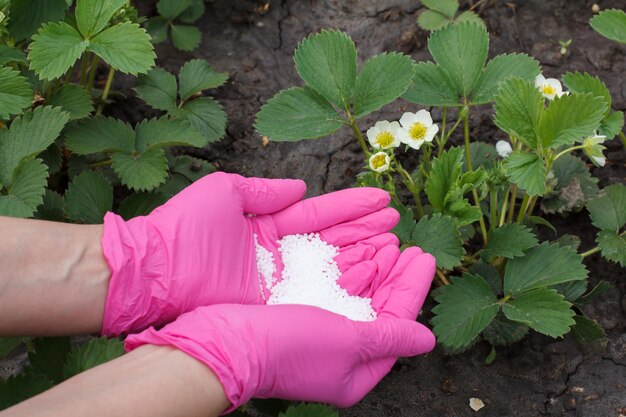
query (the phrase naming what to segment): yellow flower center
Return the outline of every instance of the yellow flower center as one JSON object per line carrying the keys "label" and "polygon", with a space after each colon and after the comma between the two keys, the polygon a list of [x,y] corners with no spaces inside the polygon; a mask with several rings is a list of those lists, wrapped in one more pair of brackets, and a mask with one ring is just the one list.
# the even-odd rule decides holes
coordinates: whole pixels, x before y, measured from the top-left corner
{"label": "yellow flower center", "polygon": [[421,140],[426,136],[427,128],[425,125],[419,122],[417,122],[413,124],[409,130],[409,134],[413,140]]}
{"label": "yellow flower center", "polygon": [[380,154],[373,157],[371,163],[374,168],[374,169],[378,169],[382,167],[386,164],[386,158],[384,154]]}
{"label": "yellow flower center", "polygon": [[378,134],[375,139],[376,142],[380,147],[385,148],[389,147],[394,141],[394,136],[388,131],[383,131]]}
{"label": "yellow flower center", "polygon": [[548,84],[544,84],[541,90],[543,94],[548,95],[554,95],[557,93],[556,88]]}

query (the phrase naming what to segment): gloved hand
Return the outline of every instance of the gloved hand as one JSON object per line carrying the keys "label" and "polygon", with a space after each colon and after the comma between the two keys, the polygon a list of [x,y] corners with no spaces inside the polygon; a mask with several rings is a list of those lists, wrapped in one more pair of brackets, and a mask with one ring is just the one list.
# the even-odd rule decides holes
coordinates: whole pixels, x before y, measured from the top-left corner
{"label": "gloved hand", "polygon": [[111,212],[105,216],[102,243],[103,252],[111,272],[102,328],[103,335],[116,335],[144,329],[151,325],[162,325],[199,306],[221,303],[261,304],[270,294],[261,284],[257,270],[254,235],[258,237],[258,243],[273,253],[278,275],[282,269],[276,241],[287,234],[319,232],[322,238],[342,250],[336,259],[345,277],[346,288],[350,287],[351,277],[358,277],[358,273],[348,273],[349,269],[363,270],[362,261],[371,262],[377,250],[390,245],[397,245],[397,239],[388,232],[399,220],[398,212],[390,208],[383,208],[389,203],[389,195],[382,190],[371,188],[349,189],[301,201],[306,185],[300,180],[245,178],[235,174],[215,173],[198,180],[148,215],[126,221]]}
{"label": "gloved hand", "polygon": [[127,350],[132,350],[144,344],[169,345],[181,350],[206,364],[218,377],[232,406],[226,411],[231,411],[253,397],[325,402],[346,407],[357,402],[375,386],[390,370],[397,357],[418,355],[431,351],[435,344],[434,335],[424,326],[414,321],[428,292],[435,270],[435,258],[414,247],[404,251],[384,280],[377,282],[371,281],[362,285],[372,290],[372,304],[379,317],[372,322],[357,322],[315,307],[299,305],[237,305],[229,304],[201,307],[180,317],[174,322],[157,331],[152,328],[127,338],[125,344]]}

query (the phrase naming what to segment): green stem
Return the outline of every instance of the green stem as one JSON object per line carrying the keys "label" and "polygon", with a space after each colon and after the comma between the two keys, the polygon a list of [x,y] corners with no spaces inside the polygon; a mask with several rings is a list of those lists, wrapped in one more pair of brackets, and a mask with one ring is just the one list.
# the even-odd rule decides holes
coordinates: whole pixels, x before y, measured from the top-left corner
{"label": "green stem", "polygon": [[553,162],[560,157],[571,152],[572,151],[585,148],[585,146],[583,145],[578,145],[564,150],[556,155],[552,160],[552,162]]}
{"label": "green stem", "polygon": [[517,223],[521,223],[523,219],[527,209],[530,197],[528,194],[525,194],[523,198],[522,203],[520,207],[516,221]]}
{"label": "green stem", "polygon": [[448,279],[446,278],[444,273],[438,268],[436,269],[436,273],[438,277],[444,285],[450,285],[450,283]]}
{"label": "green stem", "polygon": [[506,217],[508,200],[510,191],[510,187],[508,187],[506,191],[503,199],[503,203],[500,214],[500,220],[498,224],[500,228],[504,223]]}
{"label": "green stem", "polygon": [[[469,124],[469,108],[466,108],[464,118],[464,132],[465,154],[468,171],[473,171],[471,160],[470,147]],[[485,244],[488,242],[488,236],[486,226],[482,212],[478,195],[477,190],[473,188],[472,193],[475,205],[481,212],[481,216],[479,220],[482,237]]]}
{"label": "green stem", "polygon": [[530,200],[530,201],[526,214],[530,216],[534,210],[534,208],[538,199],[538,196],[533,196]]}
{"label": "green stem", "polygon": [[412,177],[408,172],[402,165],[398,159],[394,157],[396,168],[404,178],[403,181],[413,196],[416,204],[416,208],[418,212],[420,218],[424,216],[424,210],[421,201],[420,194],[421,190],[417,186],[414,181]]}
{"label": "green stem", "polygon": [[84,86],[86,81],[87,73],[89,59],[89,55],[87,52],[83,54],[81,62],[80,83],[80,84]]}
{"label": "green stem", "polygon": [[110,159],[109,159],[101,161],[88,164],[90,168],[94,168],[108,166],[112,164],[112,160]]}
{"label": "green stem", "polygon": [[625,149],[626,149],[626,135],[622,132],[624,131],[620,131],[619,135],[622,143]]}
{"label": "green stem", "polygon": [[367,159],[371,154],[368,149],[364,138],[361,132],[356,123],[356,119],[350,115],[349,114],[349,119],[350,125],[358,140]]}
{"label": "green stem", "polygon": [[491,191],[490,192],[490,230],[494,230],[496,228],[497,220],[497,190],[493,190]]}
{"label": "green stem", "polygon": [[463,119],[464,118],[459,117],[453,126],[447,133],[444,143],[444,145],[456,129],[460,123]]}
{"label": "green stem", "polygon": [[102,94],[101,101],[101,102],[97,110],[96,115],[97,116],[101,115],[103,108],[106,103],[106,100],[108,97],[113,79],[114,78],[115,70],[113,67],[110,67],[105,86]]}
{"label": "green stem", "polygon": [[585,257],[589,256],[600,251],[600,248],[598,247],[596,247],[580,254],[580,256],[584,258]]}
{"label": "green stem", "polygon": [[511,192],[511,197],[509,205],[509,210],[507,218],[507,223],[512,223],[513,217],[514,216],[515,204],[517,196],[517,186],[518,185],[514,184],[512,194]]}
{"label": "green stem", "polygon": [[87,82],[87,86],[88,92],[90,92],[91,93],[97,70],[98,65],[100,61],[100,59],[95,53],[92,61]]}
{"label": "green stem", "polygon": [[442,110],[442,127],[440,135],[438,139],[438,155],[441,155],[442,152],[446,142],[445,135],[446,131],[447,117],[447,107],[443,105]]}

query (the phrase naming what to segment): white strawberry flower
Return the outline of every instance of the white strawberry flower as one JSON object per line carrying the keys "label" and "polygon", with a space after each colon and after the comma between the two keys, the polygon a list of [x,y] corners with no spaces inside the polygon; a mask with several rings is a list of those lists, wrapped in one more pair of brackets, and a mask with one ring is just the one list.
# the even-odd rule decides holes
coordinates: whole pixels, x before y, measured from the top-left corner
{"label": "white strawberry flower", "polygon": [[369,165],[372,170],[380,173],[384,172],[388,170],[390,165],[390,156],[386,153],[381,151],[374,154],[369,158]]}
{"label": "white strawberry flower", "polygon": [[500,157],[505,158],[512,153],[512,148],[509,142],[503,140],[497,141],[495,146],[497,152]]}
{"label": "white strawberry flower", "polygon": [[594,165],[601,167],[604,167],[606,163],[606,158],[602,152],[607,148],[601,144],[606,140],[606,136],[595,133],[593,136],[588,137],[584,139],[583,144],[583,149],[584,153],[588,156]]}
{"label": "white strawberry flower", "polygon": [[424,142],[431,142],[439,130],[438,125],[434,124],[431,116],[429,112],[423,109],[415,113],[405,112],[400,120],[400,125],[403,127],[398,130],[398,135],[401,142],[416,150],[420,148]]}
{"label": "white strawberry flower", "polygon": [[391,122],[385,120],[379,121],[372,127],[367,130],[367,137],[369,142],[374,149],[387,149],[399,146],[401,143],[397,133],[400,128],[400,124],[396,121]]}
{"label": "white strawberry flower", "polygon": [[535,78],[535,86],[542,94],[546,99],[552,100],[556,97],[560,97],[568,92],[563,91],[561,84],[559,80],[554,78],[550,78],[546,79],[541,73]]}

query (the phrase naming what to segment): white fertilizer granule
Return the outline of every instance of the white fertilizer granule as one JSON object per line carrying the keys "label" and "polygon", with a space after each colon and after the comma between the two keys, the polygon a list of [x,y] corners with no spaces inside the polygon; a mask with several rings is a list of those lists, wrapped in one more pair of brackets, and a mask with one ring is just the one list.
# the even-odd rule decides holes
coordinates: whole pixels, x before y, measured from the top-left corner
{"label": "white fertilizer granule", "polygon": [[271,294],[266,304],[299,304],[315,306],[344,316],[354,321],[373,321],[376,317],[376,313],[371,306],[371,299],[350,295],[336,283],[341,273],[334,259],[339,249],[326,243],[316,233],[308,235],[288,235],[278,241],[280,245],[279,249],[284,267],[281,279],[276,281],[273,277],[275,270],[272,254],[257,243],[255,238],[258,270]]}

